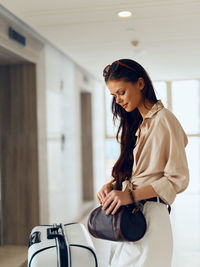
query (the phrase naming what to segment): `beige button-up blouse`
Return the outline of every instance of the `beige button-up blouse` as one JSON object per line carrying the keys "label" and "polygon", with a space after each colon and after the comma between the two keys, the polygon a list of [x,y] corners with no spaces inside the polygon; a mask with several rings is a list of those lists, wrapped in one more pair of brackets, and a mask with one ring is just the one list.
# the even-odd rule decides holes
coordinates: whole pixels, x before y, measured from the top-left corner
{"label": "beige button-up blouse", "polygon": [[[182,127],[174,114],[164,107],[160,99],[149,111],[144,118],[137,131],[136,132],[137,140],[133,151],[134,157],[134,161],[132,175],[130,182],[138,188],[148,185],[151,185],[163,201],[170,205],[173,203],[177,193],[181,193],[187,188],[189,181],[189,173],[187,160],[185,150],[188,140],[186,135]],[[127,183],[128,181],[123,182]]]}

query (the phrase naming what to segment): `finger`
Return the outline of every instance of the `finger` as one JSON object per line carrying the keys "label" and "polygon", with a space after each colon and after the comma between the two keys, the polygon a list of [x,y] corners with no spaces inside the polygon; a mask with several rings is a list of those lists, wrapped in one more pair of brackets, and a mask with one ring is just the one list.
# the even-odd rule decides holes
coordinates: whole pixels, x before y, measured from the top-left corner
{"label": "finger", "polygon": [[105,203],[110,203],[111,200],[112,202],[112,198],[111,197],[109,198],[106,196],[103,201],[102,204],[103,206],[107,204]]}
{"label": "finger", "polygon": [[103,200],[104,201],[106,196],[105,195],[102,191],[100,194],[100,196],[103,204]]}
{"label": "finger", "polygon": [[103,204],[110,198],[114,199],[114,195],[113,192],[109,192],[105,197],[103,203]]}
{"label": "finger", "polygon": [[103,201],[103,200],[100,193],[98,193],[97,196],[100,201],[101,204]]}
{"label": "finger", "polygon": [[103,200],[102,202],[103,206],[108,199],[107,195]]}
{"label": "finger", "polygon": [[115,192],[113,191],[107,191],[106,197],[105,198],[107,199],[114,196],[115,194]]}
{"label": "finger", "polygon": [[111,212],[115,207],[117,205],[117,201],[114,200],[106,211],[106,213],[107,215],[111,213]]}
{"label": "finger", "polygon": [[108,198],[105,202],[104,200],[103,205],[102,209],[105,210],[113,200],[113,198],[112,197]]}
{"label": "finger", "polygon": [[117,211],[121,205],[119,201],[118,200],[117,204],[112,212],[112,215],[114,215]]}
{"label": "finger", "polygon": [[102,204],[102,202],[99,196],[97,194],[97,199],[100,204]]}
{"label": "finger", "polygon": [[105,198],[106,196],[104,191],[102,190],[99,192],[102,198]]}

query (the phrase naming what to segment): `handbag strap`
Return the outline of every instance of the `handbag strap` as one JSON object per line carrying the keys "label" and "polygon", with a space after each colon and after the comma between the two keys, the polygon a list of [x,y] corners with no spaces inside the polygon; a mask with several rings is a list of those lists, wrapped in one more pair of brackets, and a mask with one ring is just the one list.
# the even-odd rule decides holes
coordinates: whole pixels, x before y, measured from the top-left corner
{"label": "handbag strap", "polygon": [[158,202],[158,198],[159,198],[159,202],[165,204],[167,206],[169,214],[171,213],[171,206],[166,204],[160,197],[156,198],[158,197],[155,197],[151,198],[138,201],[141,202],[143,205],[148,201]]}

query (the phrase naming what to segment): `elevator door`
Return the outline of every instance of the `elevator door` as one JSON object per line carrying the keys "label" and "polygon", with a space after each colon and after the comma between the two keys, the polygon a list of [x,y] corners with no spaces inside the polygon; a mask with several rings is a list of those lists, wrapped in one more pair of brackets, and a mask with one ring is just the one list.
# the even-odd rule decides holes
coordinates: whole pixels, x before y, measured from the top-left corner
{"label": "elevator door", "polygon": [[82,173],[83,197],[83,201],[92,201],[94,198],[93,177],[93,163],[92,132],[92,108],[91,93],[86,92],[82,92],[81,95],[81,120],[82,142]]}
{"label": "elevator door", "polygon": [[[30,232],[33,226],[37,225],[39,221],[38,179],[38,162],[37,139],[37,131],[36,92],[36,64],[25,62],[10,62],[6,63],[1,61],[1,48],[0,50],[0,163],[1,179],[0,186],[1,192],[0,196],[1,210],[0,218],[1,232],[1,245],[27,245]],[[13,56],[11,61],[16,58]]]}

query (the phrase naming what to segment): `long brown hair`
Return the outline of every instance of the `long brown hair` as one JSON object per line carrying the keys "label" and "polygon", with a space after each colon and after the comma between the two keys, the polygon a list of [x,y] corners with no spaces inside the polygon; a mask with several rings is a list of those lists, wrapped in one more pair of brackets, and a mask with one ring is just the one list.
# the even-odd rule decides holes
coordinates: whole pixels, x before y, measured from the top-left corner
{"label": "long brown hair", "polygon": [[[118,118],[119,120],[119,125],[116,136],[117,141],[120,143],[120,155],[118,159],[113,167],[112,171],[112,175],[117,183],[117,189],[121,189],[123,181],[131,178],[134,159],[133,156],[133,152],[137,137],[134,135],[143,119],[137,107],[132,112],[127,112],[118,104],[113,96],[112,105],[113,120],[114,124]],[[147,98],[151,103],[155,103],[158,101],[156,97],[152,82],[148,74],[145,70],[140,64],[133,60],[129,59],[120,59],[119,61],[135,70],[135,71],[120,65],[118,67],[115,71],[108,73],[105,77],[105,82],[112,81],[118,81],[122,80],[126,82],[130,82],[134,84],[137,82],[139,77],[143,78],[145,84],[142,91],[142,95],[144,102]]]}

